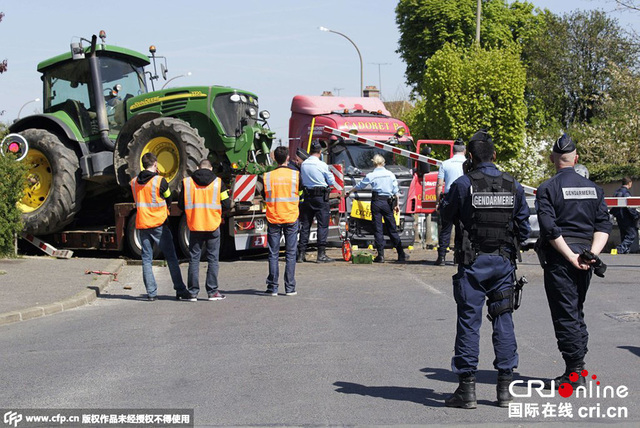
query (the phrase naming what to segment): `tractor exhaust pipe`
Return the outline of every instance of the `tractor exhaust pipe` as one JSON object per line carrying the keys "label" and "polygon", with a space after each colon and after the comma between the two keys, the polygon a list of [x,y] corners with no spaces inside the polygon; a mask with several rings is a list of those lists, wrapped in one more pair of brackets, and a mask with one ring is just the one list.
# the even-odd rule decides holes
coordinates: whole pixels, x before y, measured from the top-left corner
{"label": "tractor exhaust pipe", "polygon": [[93,34],[91,42],[91,50],[89,56],[90,71],[92,78],[92,87],[94,95],[97,120],[101,141],[106,148],[111,151],[114,151],[115,147],[115,142],[111,141],[108,134],[109,130],[105,100],[101,82],[102,80],[97,57],[95,53],[97,40],[97,36]]}

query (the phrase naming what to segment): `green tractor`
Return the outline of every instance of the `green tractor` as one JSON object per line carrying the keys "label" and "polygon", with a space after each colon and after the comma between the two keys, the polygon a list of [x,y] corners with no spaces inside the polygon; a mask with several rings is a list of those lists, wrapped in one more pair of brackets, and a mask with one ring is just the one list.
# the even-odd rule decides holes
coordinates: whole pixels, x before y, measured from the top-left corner
{"label": "green tractor", "polygon": [[[150,47],[151,57],[128,49],[105,44],[105,33],[100,31],[100,44],[94,34],[91,41],[84,39],[71,45],[71,51],[42,62],[37,66],[44,84],[43,97],[43,113],[22,118],[10,126],[11,138],[23,141],[28,148],[24,161],[30,165],[24,197],[20,203],[26,233],[44,235],[59,231],[72,222],[81,209],[84,199],[108,194],[116,188],[123,194],[127,194],[130,181],[141,171],[141,156],[150,151],[158,156],[159,170],[175,191],[183,177],[196,169],[200,160],[207,157],[218,167],[217,173],[229,186],[237,173],[259,174],[271,165],[269,154],[274,135],[267,126],[268,112],[259,112],[257,95],[246,91],[220,86],[194,86],[148,91],[147,76],[153,89],[157,79],[156,60],[165,58],[155,55],[155,47]],[[166,80],[166,59],[160,65],[161,73]],[[152,59],[154,72],[144,71]]]}

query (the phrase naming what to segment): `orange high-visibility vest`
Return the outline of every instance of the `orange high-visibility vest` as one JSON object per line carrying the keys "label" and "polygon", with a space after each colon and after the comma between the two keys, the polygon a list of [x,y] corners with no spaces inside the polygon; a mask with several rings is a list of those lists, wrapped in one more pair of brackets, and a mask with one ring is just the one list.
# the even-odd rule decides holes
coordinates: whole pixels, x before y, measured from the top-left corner
{"label": "orange high-visibility vest", "polygon": [[221,222],[222,209],[221,202],[221,179],[217,178],[206,186],[200,186],[190,177],[183,179],[185,213],[187,220],[187,224],[190,231],[215,231],[220,226]]}
{"label": "orange high-visibility vest", "polygon": [[299,214],[299,196],[298,192],[299,172],[285,167],[283,167],[264,174],[264,184],[266,208],[266,217],[269,222],[275,224],[286,224],[295,222],[298,218]]}
{"label": "orange high-visibility vest", "polygon": [[143,185],[138,183],[136,177],[130,182],[133,196],[137,208],[136,225],[136,229],[148,229],[160,226],[164,223],[168,216],[168,212],[166,202],[160,193],[160,184],[162,179],[161,175],[157,175]]}

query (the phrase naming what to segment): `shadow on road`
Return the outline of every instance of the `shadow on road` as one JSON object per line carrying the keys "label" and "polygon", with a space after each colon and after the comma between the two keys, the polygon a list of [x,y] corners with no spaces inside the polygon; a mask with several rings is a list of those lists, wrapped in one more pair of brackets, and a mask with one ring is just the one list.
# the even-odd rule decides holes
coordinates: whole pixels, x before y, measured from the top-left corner
{"label": "shadow on road", "polygon": [[618,346],[619,349],[624,349],[629,351],[635,355],[639,357],[640,357],[640,347],[634,346]]}
{"label": "shadow on road", "polygon": [[337,387],[336,392],[347,394],[354,394],[364,396],[369,396],[391,400],[406,401],[433,407],[444,407],[445,394],[439,393],[431,389],[393,386],[367,386],[348,382],[338,381],[333,384]]}

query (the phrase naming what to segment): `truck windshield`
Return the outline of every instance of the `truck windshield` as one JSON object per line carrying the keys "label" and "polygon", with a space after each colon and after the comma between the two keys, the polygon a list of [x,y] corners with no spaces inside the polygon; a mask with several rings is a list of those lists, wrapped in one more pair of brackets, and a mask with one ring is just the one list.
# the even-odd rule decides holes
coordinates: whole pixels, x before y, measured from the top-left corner
{"label": "truck windshield", "polygon": [[240,93],[225,93],[217,96],[213,103],[214,111],[224,129],[226,136],[231,137],[239,137],[242,133],[243,127],[247,125],[251,126],[256,123],[258,108],[258,100],[254,96]]}
{"label": "truck windshield", "polygon": [[[397,155],[383,150],[360,144],[339,144],[332,148],[333,159],[331,163],[343,163],[345,167],[352,166],[359,169],[368,169],[373,168],[372,158],[376,154],[382,155],[385,159],[386,165],[400,165],[409,167],[410,163],[406,157]],[[408,149],[408,147],[403,146],[402,149]]]}

